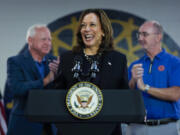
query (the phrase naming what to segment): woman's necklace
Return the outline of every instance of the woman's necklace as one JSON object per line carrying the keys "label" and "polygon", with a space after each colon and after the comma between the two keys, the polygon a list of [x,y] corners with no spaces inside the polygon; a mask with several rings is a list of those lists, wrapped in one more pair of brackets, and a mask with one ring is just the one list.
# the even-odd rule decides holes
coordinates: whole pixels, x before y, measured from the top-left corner
{"label": "woman's necklace", "polygon": [[85,52],[85,48],[83,51],[85,57],[88,62],[92,63],[94,60],[99,61],[100,57],[101,57],[102,53],[98,53],[94,55],[87,55]]}
{"label": "woman's necklace", "polygon": [[[88,62],[92,63],[93,60],[92,59],[90,56],[86,55],[85,50],[83,50],[84,55],[86,59]],[[93,56],[93,55],[92,54],[92,56]]]}

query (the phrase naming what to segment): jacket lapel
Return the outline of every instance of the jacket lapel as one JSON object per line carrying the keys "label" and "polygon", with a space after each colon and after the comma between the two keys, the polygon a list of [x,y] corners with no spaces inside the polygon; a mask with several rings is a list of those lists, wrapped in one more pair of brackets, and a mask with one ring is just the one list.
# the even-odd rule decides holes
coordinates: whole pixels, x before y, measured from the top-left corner
{"label": "jacket lapel", "polygon": [[29,51],[30,50],[26,50],[24,53],[24,62],[22,61],[24,68],[30,73],[32,73],[32,77],[33,76],[37,79],[41,78],[41,76],[38,70],[32,57]]}
{"label": "jacket lapel", "polygon": [[46,77],[49,72],[49,68],[48,64],[50,63],[48,61],[49,57],[47,56],[45,56],[45,75]]}
{"label": "jacket lapel", "polygon": [[101,88],[105,85],[107,85],[105,84],[109,82],[106,82],[107,78],[109,78],[108,74],[109,76],[109,72],[110,74],[112,70],[110,69],[112,69],[111,65],[112,67],[112,62],[110,57],[110,53],[109,55],[110,52],[106,52],[108,53],[103,54],[102,58],[103,58],[101,63],[101,67],[100,71],[101,69],[100,76],[100,88]]}

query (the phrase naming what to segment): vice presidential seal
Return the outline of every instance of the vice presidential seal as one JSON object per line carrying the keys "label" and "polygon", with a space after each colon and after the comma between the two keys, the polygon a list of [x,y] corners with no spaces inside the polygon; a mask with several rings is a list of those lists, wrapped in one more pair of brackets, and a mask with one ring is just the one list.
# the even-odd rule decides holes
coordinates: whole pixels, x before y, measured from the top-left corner
{"label": "vice presidential seal", "polygon": [[101,110],[103,105],[103,96],[100,89],[95,85],[89,82],[80,82],[78,83],[77,83],[70,88],[66,96],[66,105],[70,113],[77,118],[82,119],[88,119],[92,118],[98,114]]}

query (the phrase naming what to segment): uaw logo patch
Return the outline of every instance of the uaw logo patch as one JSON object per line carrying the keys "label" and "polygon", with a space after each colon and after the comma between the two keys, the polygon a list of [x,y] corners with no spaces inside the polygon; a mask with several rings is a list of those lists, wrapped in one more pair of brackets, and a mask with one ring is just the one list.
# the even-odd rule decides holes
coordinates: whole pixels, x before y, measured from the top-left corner
{"label": "uaw logo patch", "polygon": [[66,97],[66,105],[70,113],[75,117],[81,119],[89,119],[94,117],[101,111],[103,104],[103,96],[100,89],[95,85],[91,83],[87,82],[79,82],[72,86],[69,90]]}
{"label": "uaw logo patch", "polygon": [[158,70],[160,71],[164,71],[165,70],[165,66],[164,65],[160,65],[159,67],[158,65]]}

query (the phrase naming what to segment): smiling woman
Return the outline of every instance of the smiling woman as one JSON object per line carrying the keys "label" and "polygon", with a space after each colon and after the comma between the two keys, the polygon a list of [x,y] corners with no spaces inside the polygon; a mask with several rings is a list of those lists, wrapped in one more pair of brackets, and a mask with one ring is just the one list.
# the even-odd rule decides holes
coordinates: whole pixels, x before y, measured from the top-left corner
{"label": "smiling woman", "polygon": [[81,32],[80,30],[82,37],[83,41],[86,47],[85,48],[85,53],[89,55],[93,55],[96,54],[100,44],[101,44],[103,35],[104,35],[103,31],[101,29],[101,25],[99,21],[99,18],[95,15],[97,14],[91,13],[89,14],[87,14],[84,18],[81,25]]}
{"label": "smiling woman", "polygon": [[[101,90],[106,89],[128,89],[127,74],[127,63],[126,56],[118,52],[114,51],[113,44],[113,32],[110,20],[102,9],[88,9],[83,12],[80,17],[76,35],[77,37],[77,44],[72,50],[65,53],[61,56],[61,60],[59,70],[59,75],[55,82],[56,88],[61,89],[69,89],[73,86],[79,82],[86,82],[91,83],[99,87]],[[121,135],[120,124],[114,126],[113,135]]]}
{"label": "smiling woman", "polygon": [[79,51],[83,48],[86,55],[94,55],[100,53],[101,53],[104,51],[108,51],[113,50],[113,31],[110,20],[104,11],[99,9],[97,10],[93,9],[89,9],[82,12],[82,13],[79,20],[79,23],[77,31],[77,39],[78,45],[73,48],[74,52]]}

